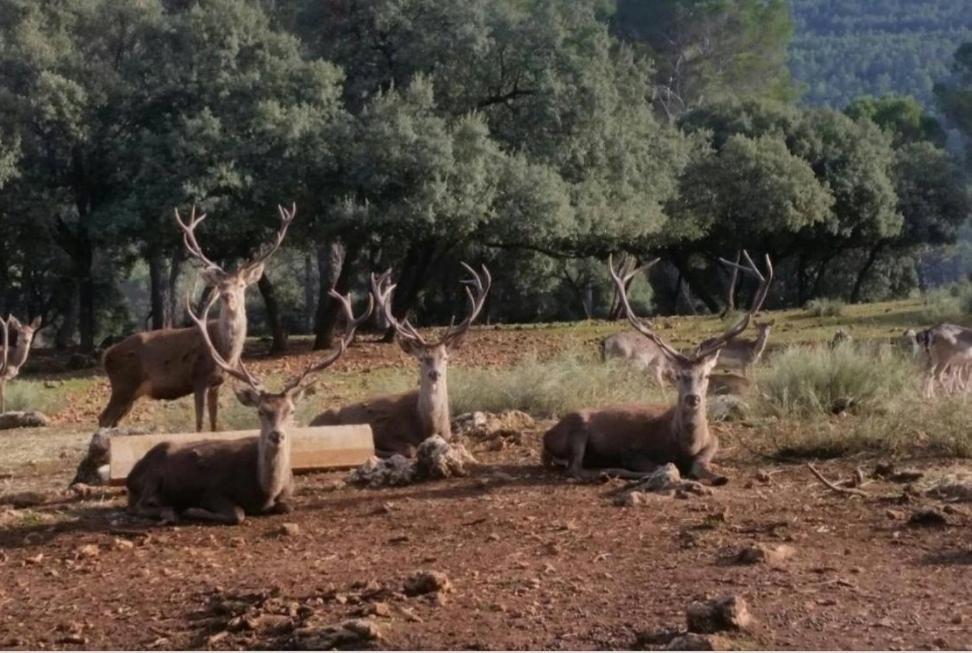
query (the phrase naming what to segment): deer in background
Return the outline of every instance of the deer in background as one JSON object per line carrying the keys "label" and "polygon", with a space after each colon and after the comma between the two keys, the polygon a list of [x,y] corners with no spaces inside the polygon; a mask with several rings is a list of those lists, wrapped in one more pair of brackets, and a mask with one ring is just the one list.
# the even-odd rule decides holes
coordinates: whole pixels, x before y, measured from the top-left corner
{"label": "deer in background", "polygon": [[395,285],[390,282],[391,270],[387,271],[379,278],[371,276],[372,294],[386,321],[395,329],[397,341],[404,352],[416,358],[420,364],[419,388],[405,393],[374,398],[322,413],[311,421],[312,426],[368,423],[373,431],[376,454],[382,458],[396,454],[411,457],[414,448],[428,437],[437,434],[447,439],[451,436],[451,424],[447,383],[447,367],[450,351],[460,346],[470,326],[481,312],[491,285],[491,276],[484,265],[481,276],[465,263],[461,264],[473,277],[464,281],[470,312],[460,324],[451,326],[438,341],[428,343],[407,320],[400,321],[392,314],[391,301]]}
{"label": "deer in background", "polygon": [[672,370],[664,353],[653,341],[647,340],[637,332],[619,332],[606,337],[601,342],[601,352],[602,360],[606,361],[610,358],[619,358],[631,361],[638,369],[649,372],[660,387],[664,382],[673,380]]}
{"label": "deer in background", "polygon": [[954,392],[967,386],[969,368],[972,363],[972,330],[956,325],[944,323],[916,333],[916,341],[923,347],[927,357],[927,364],[924,394],[929,397],[934,396],[936,387],[941,387],[947,392]]}
{"label": "deer in background", "polygon": [[[108,348],[102,360],[111,386],[111,396],[108,404],[99,417],[99,427],[114,427],[130,410],[137,399],[145,395],[153,399],[171,400],[194,394],[196,431],[203,430],[204,402],[208,402],[211,430],[217,431],[218,396],[225,370],[214,361],[199,330],[193,327],[151,331],[135,334]],[[184,223],[177,209],[174,216],[183,234],[184,245],[191,256],[204,266],[201,276],[220,302],[219,320],[209,323],[207,334],[215,344],[220,356],[232,366],[240,359],[247,334],[245,295],[247,287],[258,281],[270,256],[279,248],[295,215],[296,206],[289,210],[279,206],[280,225],[272,242],[254,257],[243,264],[235,272],[228,272],[206,257],[195,235],[195,229],[206,218],[206,214],[196,216],[194,207],[188,220]]]}
{"label": "deer in background", "polygon": [[248,515],[290,512],[289,501],[293,492],[293,478],[291,468],[292,428],[295,406],[310,385],[311,378],[337,361],[353,339],[356,328],[369,317],[374,305],[370,297],[367,312],[354,319],[349,299],[331,290],[331,296],[341,303],[347,322],[346,332],[333,353],[308,367],[299,375],[288,382],[280,392],[269,392],[238,358],[234,364],[227,361],[212,340],[207,313],[217,298],[211,299],[200,319],[189,309],[189,313],[212,360],[227,375],[241,382],[243,386],[236,389],[236,395],[241,404],[257,409],[260,420],[260,434],[256,437],[227,441],[203,441],[178,445],[168,442],[157,444],[136,463],[127,479],[128,513],[171,523],[183,518],[238,524]]}
{"label": "deer in background", "polygon": [[760,360],[766,348],[769,336],[774,322],[753,322],[758,334],[755,339],[736,337],[725,343],[720,352],[716,367],[740,368],[745,376],[751,376],[752,369]]}
{"label": "deer in background", "polygon": [[[20,370],[27,360],[35,334],[40,329],[42,321],[40,317],[36,317],[29,324],[25,325],[12,315],[5,321],[0,317],[0,329],[3,335],[2,350],[2,361],[0,361],[0,413],[5,413],[5,387],[7,382],[18,376]],[[10,329],[16,333],[16,339],[12,347],[10,343]]]}
{"label": "deer in background", "polygon": [[765,300],[773,275],[771,260],[766,256],[766,274],[761,273],[745,250],[745,267],[720,258],[723,263],[753,274],[760,281],[750,309],[739,321],[720,336],[703,342],[689,355],[683,354],[667,343],[633,312],[626,291],[627,283],[639,270],[621,276],[609,258],[610,272],[621,298],[628,319],[634,328],[662,350],[674,372],[678,397],[675,406],[655,406],[636,404],[581,410],[568,414],[543,435],[543,463],[564,465],[568,474],[576,478],[589,478],[606,474],[626,478],[639,478],[665,464],[674,463],[683,474],[715,484],[724,484],[728,479],[710,470],[710,463],[718,448],[717,438],[709,431],[706,413],[706,397],[710,374],[724,345],[744,331]]}

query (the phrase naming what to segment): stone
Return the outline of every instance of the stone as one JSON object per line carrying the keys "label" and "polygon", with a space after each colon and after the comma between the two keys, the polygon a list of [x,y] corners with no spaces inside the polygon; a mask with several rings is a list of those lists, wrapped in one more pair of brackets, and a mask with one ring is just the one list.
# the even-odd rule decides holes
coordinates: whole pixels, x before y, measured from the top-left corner
{"label": "stone", "polygon": [[423,570],[415,573],[408,577],[404,583],[404,593],[409,596],[415,596],[437,592],[447,592],[452,591],[453,587],[447,575],[441,572],[435,571],[427,571]]}
{"label": "stone", "polygon": [[791,546],[786,544],[782,544],[775,546],[771,546],[763,544],[752,544],[741,549],[736,556],[736,562],[743,564],[756,564],[765,563],[774,566],[780,565],[790,558],[795,554],[795,549]]}
{"label": "stone", "polygon": [[295,536],[300,534],[300,526],[296,523],[289,522],[281,524],[278,530],[278,535],[286,537],[290,537]]}
{"label": "stone", "polygon": [[748,628],[753,622],[744,598],[733,595],[691,604],[686,611],[687,630],[692,633],[709,634],[729,630],[742,630]]}
{"label": "stone", "polygon": [[362,649],[364,644],[381,641],[382,637],[381,631],[375,623],[368,619],[351,619],[338,624],[321,626],[308,625],[294,631],[294,640],[297,648],[304,650],[328,650],[340,647],[345,648]]}
{"label": "stone", "polygon": [[726,651],[731,650],[730,643],[722,636],[709,634],[709,635],[694,633],[686,633],[673,637],[663,648],[663,650],[680,651]]}

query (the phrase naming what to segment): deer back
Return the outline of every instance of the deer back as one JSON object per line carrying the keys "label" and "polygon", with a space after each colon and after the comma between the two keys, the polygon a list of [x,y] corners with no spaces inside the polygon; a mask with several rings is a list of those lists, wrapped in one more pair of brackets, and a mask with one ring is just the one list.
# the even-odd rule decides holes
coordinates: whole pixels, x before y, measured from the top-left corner
{"label": "deer back", "polygon": [[336,409],[325,411],[311,422],[312,426],[368,423],[371,426],[376,450],[384,452],[398,452],[406,454],[410,446],[416,446],[433,433],[426,433],[420,418],[418,406],[419,390],[413,390],[404,393],[374,397]]}

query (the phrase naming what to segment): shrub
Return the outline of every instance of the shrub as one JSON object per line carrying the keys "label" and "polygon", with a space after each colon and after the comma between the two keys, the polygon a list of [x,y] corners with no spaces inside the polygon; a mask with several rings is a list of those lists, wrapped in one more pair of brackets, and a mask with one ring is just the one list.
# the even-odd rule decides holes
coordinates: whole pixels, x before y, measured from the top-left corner
{"label": "shrub", "polygon": [[773,357],[767,366],[761,368],[758,379],[762,412],[779,417],[793,417],[829,414],[846,410],[856,412],[880,410],[903,393],[915,391],[917,374],[914,363],[890,347],[869,344],[843,343],[834,348],[824,347],[792,347]]}
{"label": "shrub", "polygon": [[842,315],[844,310],[845,304],[842,300],[833,298],[817,298],[807,302],[805,309],[812,317],[833,317]]}
{"label": "shrub", "polygon": [[938,288],[930,292],[925,296],[922,316],[928,322],[937,323],[941,322],[954,321],[964,315],[972,313],[972,283],[965,281]]}

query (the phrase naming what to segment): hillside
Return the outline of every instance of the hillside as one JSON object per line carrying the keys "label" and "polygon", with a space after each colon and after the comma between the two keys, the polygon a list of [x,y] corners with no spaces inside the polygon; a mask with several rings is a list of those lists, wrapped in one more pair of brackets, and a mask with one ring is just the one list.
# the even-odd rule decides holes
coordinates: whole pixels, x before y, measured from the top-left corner
{"label": "hillside", "polygon": [[932,91],[935,81],[946,75],[954,51],[961,43],[972,39],[972,5],[966,0],[929,0],[918,2],[906,0],[791,0],[796,30],[790,50],[790,67],[794,78],[805,86],[803,103],[843,108],[853,98],[862,94],[880,95],[890,93],[913,95],[929,108],[935,106]]}

